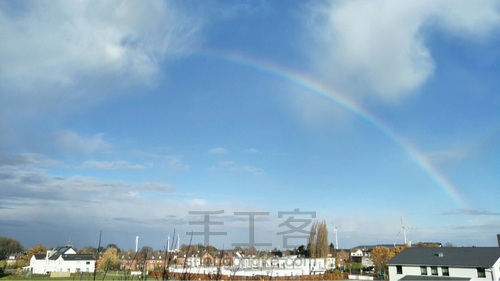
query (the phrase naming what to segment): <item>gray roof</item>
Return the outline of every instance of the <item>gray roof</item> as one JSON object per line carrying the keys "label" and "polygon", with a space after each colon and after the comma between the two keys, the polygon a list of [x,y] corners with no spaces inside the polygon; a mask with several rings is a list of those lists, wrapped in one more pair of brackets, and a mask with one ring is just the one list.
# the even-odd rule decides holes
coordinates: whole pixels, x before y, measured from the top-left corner
{"label": "gray roof", "polygon": [[70,247],[58,247],[53,250],[55,252],[48,258],[51,260],[56,260],[67,251],[72,248]]}
{"label": "gray roof", "polygon": [[91,260],[95,260],[92,254],[67,254],[65,253],[73,247],[69,247],[65,246],[67,247],[58,247],[53,250],[54,251],[49,258],[51,260],[56,260],[60,257],[61,257],[65,260],[84,260],[88,261]]}
{"label": "gray roof", "polygon": [[448,247],[446,248],[409,248],[405,249],[388,262],[388,265],[392,265],[437,266],[464,267],[491,267],[500,257],[500,247]]}
{"label": "gray roof", "polygon": [[78,260],[93,261],[94,259],[94,257],[90,254],[63,254],[62,257],[65,260]]}
{"label": "gray roof", "polygon": [[47,254],[34,254],[35,259],[40,260],[41,260],[45,259],[46,255]]}

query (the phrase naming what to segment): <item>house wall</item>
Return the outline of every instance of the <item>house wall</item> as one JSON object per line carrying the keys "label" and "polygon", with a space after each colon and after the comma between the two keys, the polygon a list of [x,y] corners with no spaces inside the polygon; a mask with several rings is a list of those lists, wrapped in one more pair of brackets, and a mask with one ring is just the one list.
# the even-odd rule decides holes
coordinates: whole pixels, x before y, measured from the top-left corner
{"label": "house wall", "polygon": [[363,251],[359,249],[358,250],[351,252],[351,257],[362,257],[363,255]]}
{"label": "house wall", "polygon": [[492,270],[492,278],[493,276],[492,280],[500,280],[500,257],[494,265],[493,264]]}
{"label": "house wall", "polygon": [[91,260],[65,260],[61,257],[59,257],[54,263],[50,270],[46,270],[48,271],[55,272],[68,272],[72,273],[81,272],[94,272],[95,266],[95,261]]}
{"label": "house wall", "polygon": [[33,255],[30,261],[30,265],[29,268],[32,273],[35,274],[44,274],[46,273],[45,268],[46,261],[45,259],[39,260],[36,259]]}
{"label": "house wall", "polygon": [[[498,279],[500,268],[500,258],[495,265],[493,270],[489,270],[487,267],[485,274],[487,275],[483,278],[479,278],[477,272],[477,268],[459,268],[449,267],[449,277],[464,277],[471,278],[471,281],[473,281],[500,280]],[[421,275],[421,271],[420,266],[402,266],[402,274],[397,274],[396,266],[389,266],[389,281],[395,281],[399,280],[407,275],[412,275],[417,276]],[[427,276],[432,276],[431,267],[427,265]],[[442,271],[442,267],[438,265],[438,276],[443,276]]]}

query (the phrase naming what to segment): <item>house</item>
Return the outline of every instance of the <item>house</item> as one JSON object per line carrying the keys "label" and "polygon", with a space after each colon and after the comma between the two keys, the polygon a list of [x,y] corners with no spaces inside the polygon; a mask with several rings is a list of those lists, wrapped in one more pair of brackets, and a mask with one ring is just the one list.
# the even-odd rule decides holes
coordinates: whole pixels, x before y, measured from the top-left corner
{"label": "house", "polygon": [[339,268],[342,270],[343,270],[346,262],[348,262],[350,257],[349,252],[348,252],[344,250],[341,250],[337,252],[336,256],[337,264],[337,268]]}
{"label": "house", "polygon": [[371,251],[377,246],[360,246],[356,248],[355,248],[350,251],[350,258],[351,262],[358,263],[359,263],[365,268],[369,268],[374,266],[373,262],[371,258]]}
{"label": "house", "polygon": [[151,271],[163,268],[166,264],[166,257],[164,252],[159,251],[155,251],[153,252],[148,254],[147,260],[146,263],[147,270]]}
{"label": "house", "polygon": [[355,248],[351,250],[350,253],[351,260],[354,262],[356,262],[360,263],[361,261],[361,259],[364,255],[364,251],[360,248]]}
{"label": "house", "polygon": [[10,255],[9,255],[6,261],[6,263],[8,266],[12,266],[16,264],[19,258],[20,254],[12,254]]}
{"label": "house", "polygon": [[207,251],[208,252],[204,252],[201,256],[201,264],[209,266],[214,265],[215,261],[215,260],[214,256]]}
{"label": "house", "polygon": [[450,247],[448,248],[407,248],[402,251],[387,263],[389,270],[389,280],[393,281],[400,280],[465,280],[469,281],[496,280],[500,280],[500,247]]}
{"label": "house", "polygon": [[66,246],[64,247],[60,247],[50,250],[45,254],[34,254],[30,260],[30,266],[23,268],[33,274],[45,274],[53,272],[63,272],[67,273],[86,272],[94,272],[95,266],[95,260],[93,256],[89,254],[77,254],[71,246]]}

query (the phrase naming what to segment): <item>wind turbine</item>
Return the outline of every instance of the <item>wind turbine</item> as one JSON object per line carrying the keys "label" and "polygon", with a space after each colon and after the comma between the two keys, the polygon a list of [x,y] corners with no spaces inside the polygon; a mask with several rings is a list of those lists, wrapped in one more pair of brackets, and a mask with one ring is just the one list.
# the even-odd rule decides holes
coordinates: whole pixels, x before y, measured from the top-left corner
{"label": "wind turbine", "polygon": [[168,234],[167,239],[167,252],[170,252],[170,237]]}
{"label": "wind turbine", "polygon": [[334,225],[331,221],[331,225],[334,226],[335,244],[335,250],[339,249],[338,248],[338,232],[337,230],[339,226],[340,228],[340,225],[335,226]]}
{"label": "wind turbine", "polygon": [[139,236],[136,236],[135,244],[135,248],[136,254],[138,252],[139,238]]}
{"label": "wind turbine", "polygon": [[407,228],[404,226],[403,222],[402,217],[400,217],[401,221],[401,227],[403,231],[404,239],[404,244],[407,245],[407,237],[406,232]]}

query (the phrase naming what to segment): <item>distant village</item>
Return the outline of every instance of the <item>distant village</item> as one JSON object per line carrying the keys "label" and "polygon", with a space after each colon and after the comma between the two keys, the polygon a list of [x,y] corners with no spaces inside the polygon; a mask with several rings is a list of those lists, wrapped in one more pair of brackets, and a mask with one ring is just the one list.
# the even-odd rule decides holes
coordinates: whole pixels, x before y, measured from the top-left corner
{"label": "distant village", "polygon": [[333,244],[328,245],[328,250],[318,256],[320,245],[309,244],[292,250],[281,251],[277,249],[266,251],[259,251],[252,247],[238,247],[228,250],[222,250],[211,246],[197,245],[173,245],[163,250],[154,250],[149,247],[125,251],[112,244],[97,248],[86,247],[79,250],[74,248],[70,241],[63,246],[49,249],[40,244],[27,251],[8,252],[14,239],[0,236],[0,276],[16,274],[21,278],[29,278],[41,275],[53,277],[71,277],[96,274],[101,278],[115,276],[125,280],[154,278],[165,280],[169,279],[190,280],[292,280],[338,280],[342,279],[361,280],[488,280],[500,281],[500,234],[497,234],[498,247],[454,247],[437,243],[422,242],[415,245],[361,245],[351,249],[336,249]]}

